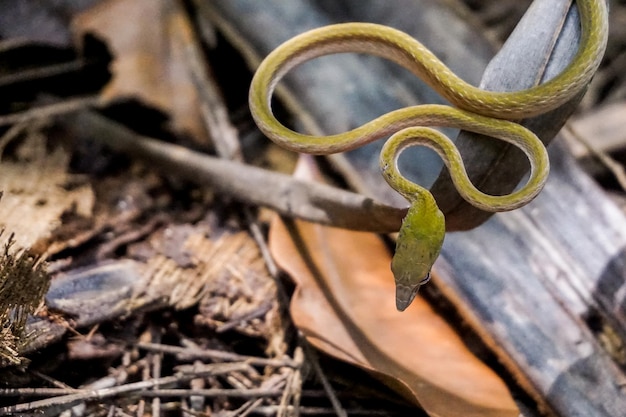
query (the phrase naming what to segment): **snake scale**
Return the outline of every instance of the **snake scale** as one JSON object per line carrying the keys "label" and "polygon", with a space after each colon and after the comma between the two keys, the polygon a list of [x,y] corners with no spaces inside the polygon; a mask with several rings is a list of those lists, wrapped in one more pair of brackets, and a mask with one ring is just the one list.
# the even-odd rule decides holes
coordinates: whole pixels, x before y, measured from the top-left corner
{"label": "snake scale", "polygon": [[[430,191],[404,178],[397,168],[398,155],[407,147],[420,145],[430,147],[441,156],[460,195],[473,205],[481,209],[494,212],[512,210],[527,204],[540,192],[547,178],[549,167],[547,152],[541,141],[530,131],[514,121],[539,115],[558,107],[580,92],[589,83],[603,56],[608,36],[608,11],[604,0],[576,0],[581,22],[581,40],[575,57],[560,74],[544,83],[525,90],[509,92],[497,92],[482,90],[460,79],[428,49],[408,34],[386,26],[368,23],[348,23],[331,25],[308,31],[285,42],[270,53],[259,66],[252,80],[249,96],[249,106],[255,122],[264,134],[279,145],[293,151],[314,154],[330,154],[354,149],[375,140],[389,136],[380,153],[380,164],[384,178],[391,186],[408,200],[410,206],[401,226],[391,267],[396,282],[396,307],[401,311],[407,308],[415,297],[421,285],[428,281],[433,263],[439,255],[445,234],[445,219]],[[312,136],[296,132],[282,125],[272,113],[271,99],[276,86],[285,74],[301,63],[325,55],[348,52],[369,54],[388,59],[408,69],[449,101],[451,105],[418,105],[392,111],[347,132],[325,136]],[[451,140],[432,128],[443,126],[457,128],[490,136],[508,142],[521,149],[530,160],[531,170],[527,183],[513,193],[501,196],[487,195],[478,190],[468,178],[459,152]]]}

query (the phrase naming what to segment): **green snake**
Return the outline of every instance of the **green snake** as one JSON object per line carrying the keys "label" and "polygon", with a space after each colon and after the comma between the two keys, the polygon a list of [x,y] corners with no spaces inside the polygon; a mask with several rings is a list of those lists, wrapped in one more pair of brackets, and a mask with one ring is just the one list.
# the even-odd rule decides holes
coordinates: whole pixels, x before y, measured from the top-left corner
{"label": "green snake", "polygon": [[[397,159],[402,150],[410,146],[421,145],[434,149],[442,158],[460,195],[470,203],[483,210],[494,212],[512,210],[527,204],[540,192],[547,178],[549,167],[547,152],[541,141],[530,131],[513,121],[536,116],[556,108],[575,96],[587,85],[600,64],[606,45],[608,33],[608,11],[604,0],[576,0],[581,22],[581,37],[578,52],[566,68],[557,76],[542,84],[525,90],[510,92],[486,91],[466,83],[441,62],[431,51],[407,34],[389,27],[370,23],[349,23],[332,25],[308,31],[285,42],[269,54],[258,67],[250,87],[249,104],[252,115],[260,130],[273,141],[289,150],[313,154],[330,154],[354,149],[375,140],[391,135],[384,145],[380,155],[381,172],[388,183],[409,201],[410,206],[401,226],[391,266],[396,282],[396,306],[401,312],[413,301],[420,287],[429,279],[432,266],[441,251],[445,232],[445,219],[430,191],[404,178],[397,168]],[[272,113],[271,100],[276,85],[285,74],[301,63],[325,55],[347,52],[371,54],[388,59],[408,69],[439,93],[454,106],[422,105],[403,108],[390,112],[347,132],[326,136],[314,136],[298,133],[282,125]],[[482,193],[469,180],[457,148],[451,140],[432,128],[443,126],[457,128],[490,136],[510,143],[521,149],[530,160],[531,172],[526,184],[511,194],[496,197]]]}

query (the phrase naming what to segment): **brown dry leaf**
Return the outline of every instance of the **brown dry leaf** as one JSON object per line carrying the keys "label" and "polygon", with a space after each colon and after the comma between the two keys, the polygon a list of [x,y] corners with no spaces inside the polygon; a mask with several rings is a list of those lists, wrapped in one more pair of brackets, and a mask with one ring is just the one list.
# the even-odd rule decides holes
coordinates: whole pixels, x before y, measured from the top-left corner
{"label": "brown dry leaf", "polygon": [[[393,276],[390,271],[390,253],[380,238],[372,234],[356,232],[297,221],[291,227],[276,218],[270,231],[270,248],[279,265],[293,277],[298,285],[291,304],[291,311],[295,324],[315,346],[329,354],[370,371],[408,398],[422,406],[431,416],[450,417],[490,416],[497,417],[517,417],[519,412],[506,386],[496,374],[473,355],[454,331],[428,304],[419,298],[402,314],[395,309]],[[310,166],[306,175],[311,179]]]}
{"label": "brown dry leaf", "polygon": [[31,248],[38,241],[47,239],[55,228],[60,225],[62,213],[73,212],[86,218],[91,216],[94,203],[94,195],[90,185],[86,184],[66,189],[67,184],[72,183],[72,177],[68,172],[69,155],[61,148],[57,148],[50,153],[46,149],[45,138],[36,132],[31,132],[17,151],[15,160],[1,160],[0,165],[0,190],[4,193],[0,203],[0,228],[7,229],[0,240],[0,247],[3,247],[11,232],[15,234],[16,247]]}
{"label": "brown dry leaf", "polygon": [[197,91],[193,81],[185,51],[195,40],[188,20],[178,3],[166,0],[106,0],[76,17],[73,22],[73,28],[80,37],[90,32],[105,41],[114,56],[111,70],[113,75],[112,79],[101,93],[102,98],[106,102],[118,99],[136,98],[170,116],[174,130],[187,134],[200,143],[207,144],[207,134],[202,121]]}

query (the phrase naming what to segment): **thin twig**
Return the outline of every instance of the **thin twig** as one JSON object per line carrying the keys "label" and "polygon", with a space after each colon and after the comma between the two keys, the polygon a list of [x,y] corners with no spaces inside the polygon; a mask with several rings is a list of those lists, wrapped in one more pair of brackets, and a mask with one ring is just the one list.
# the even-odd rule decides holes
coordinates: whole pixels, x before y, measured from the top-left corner
{"label": "thin twig", "polygon": [[29,69],[22,69],[18,72],[0,76],[0,87],[4,87],[29,81],[42,79],[65,74],[72,72],[77,72],[83,70],[89,63],[82,59],[77,59],[77,60],[55,64],[48,65]]}
{"label": "thin twig", "polygon": [[[185,53],[186,62],[192,79],[197,89],[201,103],[201,109],[207,130],[215,146],[216,152],[221,158],[243,162],[243,155],[241,149],[237,130],[230,122],[227,108],[220,94],[218,84],[208,75],[212,73],[203,56],[198,40],[194,38],[189,40]],[[191,22],[186,23],[191,26]]]}
{"label": "thin twig", "polygon": [[23,112],[9,114],[0,116],[0,127],[8,125],[24,123],[43,118],[47,118],[64,115],[89,108],[99,108],[102,104],[98,96],[86,96],[67,100],[49,105],[33,108]]}
{"label": "thin twig", "polygon": [[[206,397],[201,395],[191,395],[188,397],[189,407],[194,411],[199,412],[203,410],[205,406],[206,402]],[[191,380],[189,385],[191,390],[205,390],[206,382],[204,378],[196,378]],[[188,408],[186,403],[188,402],[184,401],[185,408]],[[199,365],[201,362],[197,361],[196,365]]]}
{"label": "thin twig", "polygon": [[626,191],[626,171],[622,165],[616,161],[608,154],[595,146],[578,132],[574,126],[570,123],[565,125],[565,129],[571,136],[573,138],[583,145],[589,152],[592,155],[600,161],[615,177],[622,189]]}
{"label": "thin twig", "polygon": [[58,389],[67,390],[73,390],[75,391],[72,387],[56,379],[42,373],[36,370],[30,370],[30,373],[42,379],[52,385],[58,387]]}
{"label": "thin twig", "polygon": [[[298,408],[301,415],[316,415],[325,416],[331,414],[336,411],[334,408],[322,407],[310,407],[302,406]],[[393,415],[395,414],[390,414],[389,410],[378,410],[356,409],[351,410],[347,410],[345,415],[356,416],[386,416]],[[259,407],[255,410],[258,414],[266,416],[276,416],[279,406],[275,405],[271,405],[269,406],[265,406]],[[293,406],[289,406],[288,411],[293,413],[295,411]],[[408,415],[398,413],[397,415]]]}
{"label": "thin twig", "polygon": [[23,122],[14,125],[5,132],[0,139],[0,161],[2,158],[2,156],[7,145],[20,135],[30,124]]}
{"label": "thin twig", "polygon": [[283,391],[279,389],[253,388],[237,389],[226,389],[211,388],[207,389],[155,389],[138,391],[137,394],[144,397],[187,397],[196,396],[208,398],[216,398],[220,397],[239,398],[248,399],[246,398],[273,397],[279,397]]}
{"label": "thin twig", "polygon": [[319,363],[319,359],[317,353],[310,345],[303,335],[300,335],[301,346],[303,347],[306,357],[311,364],[323,387],[332,405],[333,409],[338,417],[347,417],[346,411],[341,404],[333,388]]}
{"label": "thin twig", "polygon": [[188,373],[182,372],[175,375],[146,381],[142,381],[109,388],[99,389],[76,393],[50,399],[40,400],[3,407],[0,407],[0,415],[17,414],[53,407],[58,407],[61,409],[67,409],[85,401],[108,398],[123,394],[151,388],[155,386],[160,386],[184,382],[188,381],[200,375],[206,376],[210,375],[227,374],[236,371],[245,369],[249,365],[242,363],[231,363],[227,364],[214,364],[208,365],[195,369],[185,368],[189,371]]}
{"label": "thin twig", "polygon": [[234,316],[224,323],[216,327],[215,332],[219,334],[230,330],[234,328],[243,322],[248,322],[253,319],[265,316],[266,313],[272,309],[272,302],[269,301],[265,301],[251,311],[250,311],[240,315]]}
{"label": "thin twig", "polygon": [[[279,404],[279,407],[276,414],[277,417],[286,417],[290,415],[289,411],[292,411],[291,415],[295,417],[299,416],[299,408],[302,390],[302,383],[301,366],[296,368],[289,374],[285,388]],[[304,355],[301,347],[297,346],[294,352],[294,361],[302,365],[304,361]]]}
{"label": "thin twig", "polygon": [[68,128],[76,131],[78,136],[84,134],[115,150],[138,158],[145,161],[165,175],[170,175],[188,180],[200,185],[208,185],[220,192],[252,205],[260,205],[268,207],[286,216],[348,229],[382,233],[398,231],[407,209],[388,206],[366,196],[316,182],[297,180],[290,176],[237,162],[212,157],[189,149],[136,134],[125,127],[93,112],[84,111],[80,113],[72,123],[68,123]]}
{"label": "thin twig", "polygon": [[137,348],[149,351],[158,352],[183,356],[190,359],[208,359],[235,362],[243,362],[257,366],[285,367],[295,367],[298,365],[288,359],[272,359],[243,355],[223,351],[208,349],[195,349],[168,345],[140,342],[136,346]]}
{"label": "thin twig", "polygon": [[55,396],[72,394],[82,392],[84,391],[80,389],[66,388],[5,388],[0,390],[0,397],[38,397]]}
{"label": "thin twig", "polygon": [[294,417],[299,417],[300,413],[300,403],[302,398],[303,378],[302,366],[304,363],[304,359],[305,357],[303,349],[299,346],[295,348],[294,357],[294,361],[301,365],[295,369],[294,374],[294,378],[291,385],[293,390],[293,398],[292,402],[295,408],[295,412],[293,414]]}
{"label": "thin twig", "polygon": [[[151,366],[150,370],[153,378],[157,379],[161,377],[161,368],[163,357],[163,352],[153,352],[152,355]],[[152,415],[154,417],[160,417],[160,397],[156,396],[153,400],[151,405]],[[151,327],[152,341],[160,344],[161,338],[160,331],[152,326]],[[155,385],[155,389],[159,389],[159,385]],[[144,414],[138,414],[138,417],[140,417]]]}
{"label": "thin twig", "polygon": [[257,407],[262,404],[263,400],[261,399],[252,400],[248,401],[241,406],[237,409],[231,412],[227,413],[228,416],[233,417],[244,417],[248,415]]}

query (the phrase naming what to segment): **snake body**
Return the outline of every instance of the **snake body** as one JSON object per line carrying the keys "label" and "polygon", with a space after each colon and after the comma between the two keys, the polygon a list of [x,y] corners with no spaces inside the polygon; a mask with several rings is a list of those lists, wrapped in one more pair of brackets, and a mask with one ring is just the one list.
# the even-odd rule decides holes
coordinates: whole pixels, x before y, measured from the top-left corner
{"label": "snake body", "polygon": [[[429,191],[403,177],[397,167],[397,159],[402,150],[410,146],[422,145],[434,149],[442,158],[460,195],[473,205],[488,211],[505,211],[520,207],[532,200],[542,189],[549,171],[549,163],[545,146],[531,131],[512,121],[537,116],[558,107],[579,93],[589,82],[599,65],[605,49],[608,35],[608,12],[604,0],[576,0],[581,22],[581,38],[578,52],[570,63],[559,75],[544,83],[525,90],[509,92],[495,92],[482,90],[460,79],[429,50],[408,34],[386,26],[367,23],[349,23],[332,25],[308,31],[285,42],[267,56],[256,71],[250,87],[249,106],[255,122],[264,134],[278,144],[293,151],[314,154],[330,154],[354,149],[370,142],[391,135],[380,153],[380,163],[383,175],[387,182],[410,202],[410,206],[399,233],[391,267],[396,281],[396,307],[402,311],[412,302],[422,284],[428,280],[431,268],[441,250],[445,232],[445,219]],[[408,69],[443,96],[454,106],[422,105],[403,108],[390,112],[347,132],[325,136],[313,136],[296,132],[282,125],[272,114],[271,100],[275,87],[283,76],[297,65],[320,56],[344,52],[364,53],[388,59]],[[453,127],[486,135],[506,141],[521,149],[530,160],[531,172],[527,183],[517,191],[503,196],[487,195],[476,189],[467,176],[460,154],[452,141],[431,127]]]}

